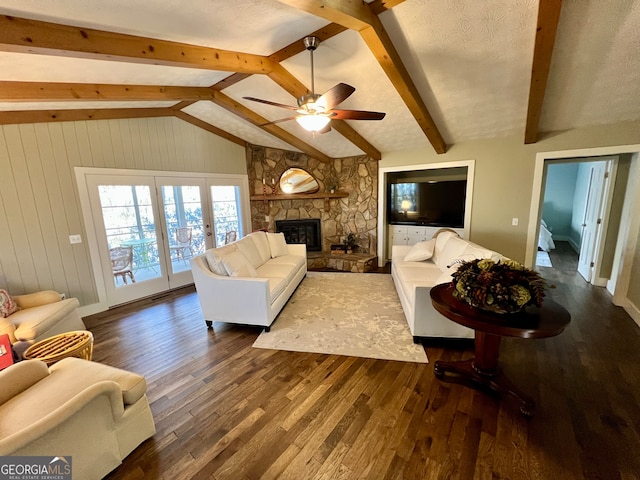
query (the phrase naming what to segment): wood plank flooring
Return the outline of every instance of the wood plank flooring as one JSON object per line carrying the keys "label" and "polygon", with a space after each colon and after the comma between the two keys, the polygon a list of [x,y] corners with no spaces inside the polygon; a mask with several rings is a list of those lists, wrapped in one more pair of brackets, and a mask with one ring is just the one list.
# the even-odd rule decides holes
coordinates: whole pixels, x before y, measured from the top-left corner
{"label": "wood plank flooring", "polygon": [[555,268],[540,268],[553,287],[548,294],[572,312],[572,323],[562,335],[544,340],[504,339],[500,359],[509,377],[536,401],[537,413],[531,420],[521,415],[513,404],[462,386],[436,380],[432,364],[439,359],[469,358],[473,352],[468,342],[426,342],[429,365],[317,354],[252,349],[259,329],[219,324],[207,331],[192,287],[157,299],[139,302],[84,319],[95,337],[94,360],[143,374],[148,381],[148,394],[157,427],[156,435],[142,444],[107,478],[112,479],[472,479],[640,479],[640,329],[622,309],[612,305],[605,289],[588,286],[575,272],[576,255],[560,246],[550,254]]}

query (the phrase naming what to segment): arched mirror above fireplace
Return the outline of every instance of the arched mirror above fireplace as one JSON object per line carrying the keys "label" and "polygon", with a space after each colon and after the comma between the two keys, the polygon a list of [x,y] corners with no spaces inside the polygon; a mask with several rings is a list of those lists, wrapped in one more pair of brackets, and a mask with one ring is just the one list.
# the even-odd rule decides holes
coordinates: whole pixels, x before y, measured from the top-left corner
{"label": "arched mirror above fireplace", "polygon": [[293,167],[295,168],[290,168],[283,173],[280,178],[279,185],[282,192],[286,194],[305,193],[316,193],[319,189],[319,185],[315,178],[310,173],[303,169]]}

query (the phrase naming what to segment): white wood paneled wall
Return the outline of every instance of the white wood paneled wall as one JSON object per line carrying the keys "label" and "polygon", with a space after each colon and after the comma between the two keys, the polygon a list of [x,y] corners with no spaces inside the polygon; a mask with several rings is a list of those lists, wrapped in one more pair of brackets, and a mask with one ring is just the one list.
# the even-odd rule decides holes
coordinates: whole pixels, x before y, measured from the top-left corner
{"label": "white wood paneled wall", "polygon": [[[192,172],[246,174],[245,148],[176,118],[157,118],[28,124],[0,126],[0,288],[7,288],[12,295],[47,289],[52,289],[79,299],[81,305],[90,305],[98,300],[89,256],[74,172],[76,166]],[[70,245],[69,235],[82,234],[83,243]]]}

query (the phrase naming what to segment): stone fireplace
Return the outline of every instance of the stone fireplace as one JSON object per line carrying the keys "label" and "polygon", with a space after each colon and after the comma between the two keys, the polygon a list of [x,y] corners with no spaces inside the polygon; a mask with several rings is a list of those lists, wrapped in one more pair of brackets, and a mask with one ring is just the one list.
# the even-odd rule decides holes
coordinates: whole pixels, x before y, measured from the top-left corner
{"label": "stone fireplace", "polygon": [[322,251],[321,223],[320,219],[300,219],[296,220],[276,220],[276,232],[281,232],[283,233],[287,243],[304,243],[307,247],[307,251]]}
{"label": "stone fireplace", "polygon": [[[320,249],[309,250],[308,259],[310,268],[335,268],[339,270],[362,271],[364,263],[377,254],[378,185],[378,161],[365,155],[334,159],[330,162],[322,162],[305,154],[268,147],[247,145],[247,170],[251,196],[251,214],[252,230],[281,231],[277,223],[283,221],[310,220],[319,221]],[[279,189],[279,180],[284,171],[293,167],[300,168],[311,174],[320,186],[318,192],[309,194],[286,194]],[[349,233],[355,234],[358,246],[356,255],[332,255],[331,244],[341,244]],[[330,186],[338,185],[335,194],[330,193]]]}

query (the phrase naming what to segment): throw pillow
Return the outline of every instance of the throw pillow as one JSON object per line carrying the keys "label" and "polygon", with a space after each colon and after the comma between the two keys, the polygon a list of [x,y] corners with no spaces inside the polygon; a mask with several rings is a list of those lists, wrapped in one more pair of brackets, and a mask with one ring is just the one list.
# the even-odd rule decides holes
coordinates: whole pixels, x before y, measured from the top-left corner
{"label": "throw pillow", "polygon": [[436,240],[435,238],[430,240],[416,243],[411,249],[405,257],[404,260],[408,262],[417,262],[427,260],[433,256]]}
{"label": "throw pillow", "polygon": [[238,250],[228,254],[223,257],[221,262],[224,266],[226,271],[229,276],[238,277],[258,277],[257,272],[242,252]]}
{"label": "throw pillow", "polygon": [[246,257],[249,262],[254,268],[258,268],[264,263],[254,241],[250,237],[245,237],[236,242],[238,250]]}
{"label": "throw pillow", "polygon": [[283,233],[272,233],[268,232],[267,236],[269,243],[272,258],[275,258],[289,254],[288,247],[285,240]]}
{"label": "throw pillow", "polygon": [[436,263],[441,270],[444,270],[461,255],[468,246],[468,242],[456,236],[452,236],[447,241],[437,258]]}
{"label": "throw pillow", "polygon": [[254,242],[258,251],[263,264],[267,262],[271,258],[271,254],[266,232],[262,231],[257,231],[259,232],[254,232],[248,235]]}
{"label": "throw pillow", "polygon": [[13,299],[6,290],[0,288],[0,315],[5,318],[19,310],[19,307]]}
{"label": "throw pillow", "polygon": [[216,248],[212,248],[206,251],[205,256],[207,260],[210,270],[218,275],[224,276],[228,275],[224,266],[222,263],[222,258],[226,255],[234,251],[237,251],[237,247],[235,243]]}

